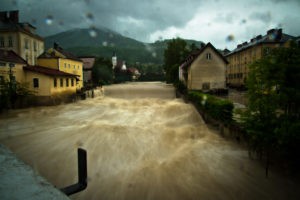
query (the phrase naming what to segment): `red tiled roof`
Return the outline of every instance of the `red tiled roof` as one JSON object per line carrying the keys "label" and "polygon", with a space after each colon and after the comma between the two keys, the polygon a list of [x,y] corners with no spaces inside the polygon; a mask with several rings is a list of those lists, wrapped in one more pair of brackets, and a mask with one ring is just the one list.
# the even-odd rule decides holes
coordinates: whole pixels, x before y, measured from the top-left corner
{"label": "red tiled roof", "polygon": [[40,66],[24,66],[23,68],[26,72],[26,70],[29,71],[38,73],[43,74],[50,76],[68,76],[75,77],[79,75],[76,75],[68,73],[54,69]]}
{"label": "red tiled roof", "polygon": [[27,64],[27,62],[17,54],[14,51],[10,50],[6,50],[0,49],[0,61],[10,62],[14,63]]}

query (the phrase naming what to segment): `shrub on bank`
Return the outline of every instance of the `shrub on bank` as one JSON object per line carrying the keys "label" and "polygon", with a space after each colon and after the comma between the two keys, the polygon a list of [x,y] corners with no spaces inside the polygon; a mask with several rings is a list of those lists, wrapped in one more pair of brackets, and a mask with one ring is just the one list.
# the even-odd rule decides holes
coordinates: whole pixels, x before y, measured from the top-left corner
{"label": "shrub on bank", "polygon": [[197,108],[198,109],[203,112],[204,112],[214,119],[220,121],[225,122],[223,123],[228,124],[232,122],[232,117],[233,109],[234,107],[232,102],[228,100],[218,98],[214,96],[196,91],[190,91],[189,93],[188,91],[188,96],[189,100],[193,102]]}

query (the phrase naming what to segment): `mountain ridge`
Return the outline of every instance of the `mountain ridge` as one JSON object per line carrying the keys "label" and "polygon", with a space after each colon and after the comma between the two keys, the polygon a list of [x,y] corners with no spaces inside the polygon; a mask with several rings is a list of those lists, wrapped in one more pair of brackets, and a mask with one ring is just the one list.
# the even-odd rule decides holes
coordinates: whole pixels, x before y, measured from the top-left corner
{"label": "mountain ridge", "polygon": [[[171,40],[171,39],[157,41],[153,43],[147,43],[136,40],[122,35],[118,33],[107,28],[102,27],[100,28],[77,28],[66,31],[49,36],[45,37],[45,48],[47,49],[53,46],[54,41],[64,48],[77,56],[81,56],[86,55],[104,57],[111,57],[115,51],[116,55],[117,53],[118,58],[125,60],[130,63],[146,63],[163,64],[163,56],[164,50],[167,46],[167,42]],[[195,43],[198,47],[204,42],[193,40],[186,40],[187,44]]]}

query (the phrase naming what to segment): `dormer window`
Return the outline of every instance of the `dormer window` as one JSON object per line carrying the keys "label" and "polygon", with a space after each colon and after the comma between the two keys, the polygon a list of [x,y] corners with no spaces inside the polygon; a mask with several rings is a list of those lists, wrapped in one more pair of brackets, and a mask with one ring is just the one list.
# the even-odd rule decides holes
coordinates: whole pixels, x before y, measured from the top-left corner
{"label": "dormer window", "polygon": [[209,60],[211,60],[211,53],[207,53],[206,55],[206,59]]}

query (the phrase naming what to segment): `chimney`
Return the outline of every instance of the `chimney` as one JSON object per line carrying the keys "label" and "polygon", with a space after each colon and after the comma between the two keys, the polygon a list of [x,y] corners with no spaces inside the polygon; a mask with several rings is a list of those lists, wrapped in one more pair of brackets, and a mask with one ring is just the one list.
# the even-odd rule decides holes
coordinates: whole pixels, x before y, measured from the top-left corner
{"label": "chimney", "polygon": [[244,46],[245,46],[249,43],[247,42],[245,42],[241,45]]}
{"label": "chimney", "polygon": [[8,13],[7,11],[2,11],[4,12],[0,12],[0,21],[3,22],[7,21],[7,17]]}
{"label": "chimney", "polygon": [[14,22],[15,23],[19,23],[19,11],[17,10],[13,11],[10,11],[9,13],[9,17],[10,21]]}
{"label": "chimney", "polygon": [[273,34],[275,31],[275,29],[271,29],[267,31],[267,35]]}
{"label": "chimney", "polygon": [[54,49],[58,50],[57,49],[59,48],[59,44],[56,42],[55,41],[53,45]]}
{"label": "chimney", "polygon": [[282,29],[280,28],[281,29],[277,29],[275,40],[277,41],[281,40],[282,36]]}
{"label": "chimney", "polygon": [[19,23],[19,11],[17,10],[13,11],[6,11],[0,12],[0,21],[4,22],[8,22],[9,21],[15,23]]}
{"label": "chimney", "polygon": [[258,35],[258,37],[257,35],[255,39],[258,40],[262,38],[262,35]]}
{"label": "chimney", "polygon": [[242,44],[238,44],[237,47],[238,48],[242,47]]}

